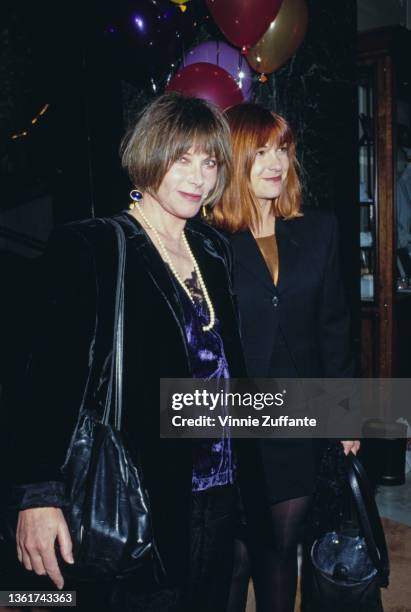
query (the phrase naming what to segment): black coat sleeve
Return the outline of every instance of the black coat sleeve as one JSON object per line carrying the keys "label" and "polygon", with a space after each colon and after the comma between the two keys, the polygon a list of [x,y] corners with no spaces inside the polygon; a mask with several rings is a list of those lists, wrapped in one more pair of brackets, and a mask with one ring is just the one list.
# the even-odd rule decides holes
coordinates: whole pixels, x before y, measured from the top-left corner
{"label": "black coat sleeve", "polygon": [[34,343],[22,382],[22,390],[15,405],[10,436],[11,444],[12,472],[10,480],[13,484],[12,497],[13,505],[19,509],[40,506],[60,506],[65,503],[61,469],[78,414],[90,367],[92,341],[96,317],[96,279],[93,256],[86,238],[72,225],[56,230],[50,240],[44,258],[39,286],[40,313],[35,325]]}
{"label": "black coat sleeve", "polygon": [[319,315],[319,339],[324,377],[352,377],[354,373],[354,364],[351,344],[350,329],[350,318],[346,303],[339,265],[339,245],[337,220],[334,214],[328,217],[330,222],[328,254],[325,269]]}

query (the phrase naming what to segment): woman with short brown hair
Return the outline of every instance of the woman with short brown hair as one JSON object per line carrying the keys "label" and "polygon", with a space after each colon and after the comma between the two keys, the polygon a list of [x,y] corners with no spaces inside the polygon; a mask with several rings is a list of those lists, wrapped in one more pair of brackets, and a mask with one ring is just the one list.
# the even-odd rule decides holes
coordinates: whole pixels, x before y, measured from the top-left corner
{"label": "woman with short brown hair", "polygon": [[[139,456],[150,503],[154,537],[166,572],[164,584],[154,585],[138,574],[106,587],[99,584],[88,607],[79,586],[79,605],[89,609],[129,612],[225,612],[231,575],[232,558],[235,464],[230,438],[196,441],[160,438],[159,388],[161,378],[222,378],[244,376],[244,365],[230,283],[230,257],[227,241],[216,230],[194,219],[203,206],[213,204],[225,187],[231,172],[229,129],[218,108],[202,100],[171,94],[161,96],[144,110],[121,144],[122,160],[133,184],[131,209],[115,216],[126,237],[124,291],[125,313],[124,323],[123,396],[124,428],[131,456]],[[90,376],[93,359],[109,364],[111,351],[101,355],[101,344],[96,343],[96,328],[103,337],[111,338],[112,302],[107,287],[115,286],[116,262],[112,248],[113,236],[104,220],[93,219],[73,223],[55,230],[46,252],[47,288],[37,341],[30,363],[22,409],[27,407],[16,442],[15,498],[20,511],[17,532],[17,555],[26,568],[40,575],[48,575],[59,589],[64,584],[55,549],[68,564],[74,562],[70,536],[62,509],[67,501],[65,483],[61,470],[88,377],[92,379],[90,394],[97,402],[108,376]]]}

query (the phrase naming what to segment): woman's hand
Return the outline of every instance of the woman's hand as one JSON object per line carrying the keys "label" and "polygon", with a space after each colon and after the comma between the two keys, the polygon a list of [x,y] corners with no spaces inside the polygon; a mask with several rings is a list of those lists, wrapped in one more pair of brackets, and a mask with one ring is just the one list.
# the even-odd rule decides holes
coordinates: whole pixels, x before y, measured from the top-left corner
{"label": "woman's hand", "polygon": [[39,575],[48,575],[58,589],[62,589],[64,585],[64,580],[59,568],[55,551],[55,541],[57,540],[62,558],[68,563],[74,563],[71,538],[64,516],[60,508],[47,507],[29,509],[19,512],[16,535],[17,551],[18,558],[25,568],[34,572]]}
{"label": "woman's hand", "polygon": [[340,441],[343,446],[344,450],[344,455],[348,455],[351,451],[355,456],[360,448],[360,444],[361,444],[359,440],[354,440],[356,441]]}

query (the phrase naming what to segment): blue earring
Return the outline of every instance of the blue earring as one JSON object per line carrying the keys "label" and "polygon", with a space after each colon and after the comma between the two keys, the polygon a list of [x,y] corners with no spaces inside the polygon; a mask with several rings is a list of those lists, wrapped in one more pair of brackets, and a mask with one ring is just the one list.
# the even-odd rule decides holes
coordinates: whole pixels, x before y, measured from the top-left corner
{"label": "blue earring", "polygon": [[132,189],[130,193],[130,198],[131,196],[132,201],[129,205],[129,209],[133,209],[136,208],[137,204],[143,199],[143,193],[136,189]]}

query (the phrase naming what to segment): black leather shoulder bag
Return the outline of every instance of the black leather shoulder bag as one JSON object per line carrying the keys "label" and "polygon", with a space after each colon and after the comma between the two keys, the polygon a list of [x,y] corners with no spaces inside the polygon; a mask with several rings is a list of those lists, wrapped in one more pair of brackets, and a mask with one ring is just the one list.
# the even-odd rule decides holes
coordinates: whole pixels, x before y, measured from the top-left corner
{"label": "black leather shoulder bag", "polygon": [[118,268],[116,284],[111,369],[105,399],[104,413],[99,415],[90,401],[80,413],[62,469],[65,478],[68,503],[64,511],[73,542],[74,566],[63,564],[63,570],[69,576],[79,580],[109,580],[126,577],[146,563],[152,563],[155,576],[162,572],[162,565],[154,542],[148,495],[145,489],[140,466],[133,461],[122,439],[121,431],[122,417],[123,341],[124,319],[124,279],[126,244],[124,232],[120,224],[113,219],[104,219],[103,222],[111,224],[117,241],[118,259]]}
{"label": "black leather shoulder bag", "polygon": [[344,531],[327,533],[313,543],[311,557],[313,569],[313,595],[315,602],[314,609],[318,612],[335,612],[350,610],[357,612],[382,612],[380,588],[389,586],[389,563],[385,536],[376,504],[363,466],[353,454],[349,453],[346,459],[347,476],[359,524],[361,535],[353,535]]}

